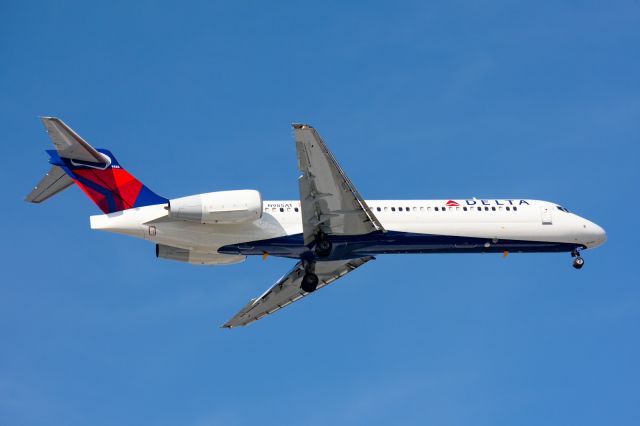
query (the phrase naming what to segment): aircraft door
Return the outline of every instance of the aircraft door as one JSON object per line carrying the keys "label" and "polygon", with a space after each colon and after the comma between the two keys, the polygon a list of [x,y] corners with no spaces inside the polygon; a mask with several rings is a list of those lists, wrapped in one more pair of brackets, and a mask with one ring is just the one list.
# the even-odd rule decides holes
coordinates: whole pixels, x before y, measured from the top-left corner
{"label": "aircraft door", "polygon": [[550,207],[541,207],[541,216],[542,224],[545,225],[550,225],[553,223],[552,220],[552,208]]}

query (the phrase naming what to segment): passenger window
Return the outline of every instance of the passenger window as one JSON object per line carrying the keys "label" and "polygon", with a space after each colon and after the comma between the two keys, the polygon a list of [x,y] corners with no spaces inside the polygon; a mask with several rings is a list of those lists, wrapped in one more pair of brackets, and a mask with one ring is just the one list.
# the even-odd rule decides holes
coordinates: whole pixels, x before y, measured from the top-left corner
{"label": "passenger window", "polygon": [[481,207],[477,207],[477,211],[481,211],[483,209]]}
{"label": "passenger window", "polygon": [[513,208],[514,211],[517,211],[517,207],[515,205]]}
{"label": "passenger window", "polygon": [[296,206],[294,209],[295,212],[298,212],[299,210],[298,206],[297,208]]}
{"label": "passenger window", "polygon": [[391,207],[391,211],[394,212],[395,212],[395,207]]}
{"label": "passenger window", "polygon": [[287,212],[290,212],[291,210],[291,208],[287,208]]}
{"label": "passenger window", "polygon": [[496,207],[494,206],[491,207],[492,211],[496,211]]}
{"label": "passenger window", "polygon": [[388,211],[388,207],[384,207],[384,211],[387,212]]}
{"label": "passenger window", "polygon": [[435,211],[439,211],[439,208],[438,207],[434,207],[434,208]]}
{"label": "passenger window", "polygon": [[380,213],[381,209],[380,207],[379,207],[377,207],[377,211],[379,211]]}
{"label": "passenger window", "polygon": [[424,211],[424,207],[420,207],[420,210],[421,212]]}
{"label": "passenger window", "polygon": [[507,211],[510,211],[510,207],[508,205],[506,208]]}
{"label": "passenger window", "polygon": [[489,211],[489,208],[487,207],[484,208],[485,211]]}
{"label": "passenger window", "polygon": [[410,208],[409,207],[405,207],[405,211],[409,212],[410,210]]}
{"label": "passenger window", "polygon": [[418,210],[417,209],[416,207],[413,207],[413,210],[414,212]]}
{"label": "passenger window", "polygon": [[398,208],[399,211],[403,211],[403,208],[401,207]]}
{"label": "passenger window", "polygon": [[280,212],[284,212],[284,208],[280,208]]}
{"label": "passenger window", "polygon": [[468,208],[467,207],[463,207],[463,211],[468,211]]}

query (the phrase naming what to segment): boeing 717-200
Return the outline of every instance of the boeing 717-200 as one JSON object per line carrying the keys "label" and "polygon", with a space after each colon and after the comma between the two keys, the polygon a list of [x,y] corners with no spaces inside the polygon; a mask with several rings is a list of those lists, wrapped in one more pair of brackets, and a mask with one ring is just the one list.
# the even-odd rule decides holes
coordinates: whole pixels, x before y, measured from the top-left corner
{"label": "boeing 717-200", "polygon": [[25,200],[39,204],[74,184],[78,185],[105,214],[90,217],[91,228],[138,237],[155,243],[157,257],[202,265],[229,265],[244,261],[247,256],[278,256],[297,260],[295,266],[264,293],[251,301],[222,326],[228,328],[247,325],[296,301],[331,283],[382,254],[427,253],[502,253],[571,252],[574,268],[581,269],[584,263],[580,251],[601,245],[607,238],[603,228],[555,203],[527,199],[365,200],[360,194],[314,128],[305,124],[293,124],[298,164],[302,174],[298,179],[299,200],[264,200],[258,190],[235,190],[204,193],[170,200],[158,195],[139,181],[122,167],[110,151],[92,147],[60,119],[44,116],[43,122],[56,150],[49,150],[51,168]]}

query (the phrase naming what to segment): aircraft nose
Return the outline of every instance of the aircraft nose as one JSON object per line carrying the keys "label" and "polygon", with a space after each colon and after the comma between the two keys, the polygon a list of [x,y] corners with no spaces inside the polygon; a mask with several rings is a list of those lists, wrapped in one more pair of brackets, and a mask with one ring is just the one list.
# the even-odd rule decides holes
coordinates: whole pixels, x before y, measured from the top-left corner
{"label": "aircraft nose", "polygon": [[597,238],[598,245],[600,245],[604,243],[607,239],[606,231],[600,226],[596,224],[594,224],[597,229],[597,234],[598,240]]}
{"label": "aircraft nose", "polygon": [[584,221],[586,222],[583,226],[584,231],[586,239],[585,245],[589,248],[597,247],[603,244],[607,240],[606,231],[600,226],[594,223],[589,221]]}

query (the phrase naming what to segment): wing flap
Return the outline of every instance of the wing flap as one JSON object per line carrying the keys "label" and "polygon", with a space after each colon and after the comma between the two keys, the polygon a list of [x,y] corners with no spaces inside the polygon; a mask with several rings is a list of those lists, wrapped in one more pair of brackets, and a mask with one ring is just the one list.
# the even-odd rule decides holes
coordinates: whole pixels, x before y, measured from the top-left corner
{"label": "wing flap", "polygon": [[[303,291],[300,286],[304,271],[302,262],[298,262],[293,269],[277,281],[275,285],[270,288],[257,298],[253,299],[222,327],[229,328],[247,325],[279,310],[311,294]],[[316,262],[315,272],[319,279],[318,289],[324,287],[374,258],[370,256],[355,259],[335,261]]]}

